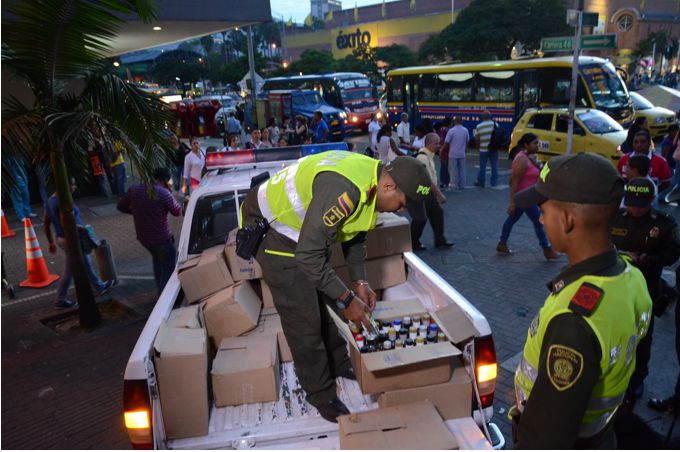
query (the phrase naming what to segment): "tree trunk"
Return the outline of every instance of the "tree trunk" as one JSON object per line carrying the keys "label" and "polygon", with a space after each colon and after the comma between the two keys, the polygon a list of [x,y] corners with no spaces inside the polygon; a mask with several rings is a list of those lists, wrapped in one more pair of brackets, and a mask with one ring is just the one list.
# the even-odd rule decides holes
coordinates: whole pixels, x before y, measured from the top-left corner
{"label": "tree trunk", "polygon": [[59,202],[61,223],[64,231],[67,245],[66,252],[70,261],[76,292],[76,296],[79,306],[79,317],[81,327],[89,329],[96,327],[101,324],[101,318],[90,282],[87,276],[75,220],[74,204],[71,191],[71,185],[62,151],[52,150],[51,155],[51,161],[57,195]]}

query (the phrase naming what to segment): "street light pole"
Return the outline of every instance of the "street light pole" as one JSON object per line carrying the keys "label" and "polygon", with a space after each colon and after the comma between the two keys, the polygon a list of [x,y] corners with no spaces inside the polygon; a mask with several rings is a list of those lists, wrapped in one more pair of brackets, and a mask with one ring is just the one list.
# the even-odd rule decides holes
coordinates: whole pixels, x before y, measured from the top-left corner
{"label": "street light pole", "polygon": [[578,0],[578,15],[573,48],[574,46],[574,52],[572,66],[569,106],[568,113],[568,125],[566,149],[566,155],[571,155],[573,148],[573,141],[574,119],[578,80],[578,74],[579,56],[581,44],[582,23],[584,0]]}
{"label": "street light pole", "polygon": [[249,70],[251,81],[251,100],[253,120],[253,124],[257,123],[256,96],[255,64],[254,57],[253,41],[252,32],[252,26],[249,26],[247,32],[248,50]]}
{"label": "street light pole", "polygon": [[454,21],[454,11],[455,7],[454,6],[455,0],[451,0],[451,22],[453,25]]}

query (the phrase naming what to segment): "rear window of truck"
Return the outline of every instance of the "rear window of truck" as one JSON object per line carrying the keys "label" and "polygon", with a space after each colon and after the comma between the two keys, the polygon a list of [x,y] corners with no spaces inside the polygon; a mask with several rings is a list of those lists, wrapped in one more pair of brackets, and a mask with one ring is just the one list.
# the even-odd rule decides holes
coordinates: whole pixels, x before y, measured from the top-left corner
{"label": "rear window of truck", "polygon": [[[192,221],[190,234],[188,254],[199,254],[205,249],[225,243],[227,237],[229,232],[238,226],[237,204],[234,191],[216,195],[204,196],[199,199],[196,204]],[[238,192],[239,205],[245,198],[247,191],[243,190]]]}

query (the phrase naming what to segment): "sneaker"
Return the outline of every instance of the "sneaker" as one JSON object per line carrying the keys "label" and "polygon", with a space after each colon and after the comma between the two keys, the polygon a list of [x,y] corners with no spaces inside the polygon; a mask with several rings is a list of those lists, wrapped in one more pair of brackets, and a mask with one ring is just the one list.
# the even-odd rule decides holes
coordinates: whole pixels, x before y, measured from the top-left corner
{"label": "sneaker", "polygon": [[38,215],[32,212],[30,214],[29,212],[29,217],[34,218],[38,216]]}
{"label": "sneaker", "polygon": [[484,184],[480,183],[479,181],[475,181],[474,184],[474,186],[482,188],[484,188]]}
{"label": "sneaker", "polygon": [[560,258],[560,254],[554,252],[551,247],[547,247],[543,249],[543,251],[544,257],[548,260],[555,260]]}
{"label": "sneaker", "polygon": [[416,244],[412,244],[412,250],[415,251],[423,251],[427,249],[427,248],[420,243],[414,243]]}
{"label": "sneaker", "polygon": [[113,280],[109,280],[104,283],[102,287],[99,291],[98,296],[100,296],[104,295],[109,292],[114,285],[115,281]]}
{"label": "sneaker", "polygon": [[504,242],[500,241],[497,246],[496,249],[496,251],[500,254],[510,254],[513,252],[508,248],[507,243],[508,242]]}
{"label": "sneaker", "polygon": [[65,299],[66,300],[61,300],[56,303],[55,306],[59,308],[70,308],[75,307],[78,305],[77,302],[73,302]]}

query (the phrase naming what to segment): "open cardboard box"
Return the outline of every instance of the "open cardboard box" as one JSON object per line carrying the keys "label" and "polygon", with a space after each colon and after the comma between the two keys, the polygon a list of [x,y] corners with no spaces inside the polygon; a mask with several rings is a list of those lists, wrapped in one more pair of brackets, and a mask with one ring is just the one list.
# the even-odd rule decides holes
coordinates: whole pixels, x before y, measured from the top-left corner
{"label": "open cardboard box", "polygon": [[214,398],[216,407],[263,402],[277,401],[279,392],[280,380],[277,338],[275,334],[231,338],[226,338],[221,342],[211,370]]}
{"label": "open cardboard box", "polygon": [[226,262],[223,252],[224,246],[216,246],[203,251],[201,255],[188,260],[179,266],[178,273],[178,279],[187,298],[190,303],[197,302],[206,297],[227,287],[231,286],[234,282]]}
{"label": "open cardboard box", "polygon": [[415,403],[341,416],[338,419],[341,449],[390,450],[444,450],[457,449],[458,445],[454,437],[430,401],[424,401]]}
{"label": "open cardboard box", "polygon": [[[379,258],[365,261],[366,275],[366,279],[373,290],[385,289],[406,282],[406,270],[404,257],[400,254]],[[347,265],[333,269],[340,278],[348,287],[353,286]]]}
{"label": "open cardboard box", "polygon": [[201,306],[208,334],[216,347],[221,343],[222,339],[241,335],[253,329],[257,325],[262,303],[248,281],[241,281],[233,286],[222,290],[206,298]]}
{"label": "open cardboard box", "polygon": [[261,315],[258,323],[254,330],[248,333],[247,336],[273,334],[277,334],[279,355],[281,362],[292,362],[293,360],[291,351],[283,332],[280,317],[273,308],[264,308]]}
{"label": "open cardboard box", "polygon": [[[364,354],[360,353],[349,327],[329,306],[329,313],[336,324],[340,333],[350,345],[350,357],[360,388],[364,394],[374,394],[386,391],[404,389],[446,382],[450,380],[454,365],[453,357],[462,354],[454,345],[449,342],[430,343],[423,346],[395,349]],[[411,300],[387,301],[379,302],[373,314],[374,319],[391,319],[405,315],[422,313],[426,310],[416,298]],[[433,313],[432,318],[439,324],[439,320]]]}
{"label": "open cardboard box", "polygon": [[171,328],[162,323],[154,341],[154,361],[158,383],[164,426],[167,437],[172,439],[206,435],[208,431],[209,413],[207,373],[208,369],[207,340],[205,330],[200,328]]}
{"label": "open cardboard box", "polygon": [[189,328],[193,329],[200,328],[205,324],[199,305],[193,305],[172,310],[166,322],[168,327],[175,328]]}

